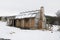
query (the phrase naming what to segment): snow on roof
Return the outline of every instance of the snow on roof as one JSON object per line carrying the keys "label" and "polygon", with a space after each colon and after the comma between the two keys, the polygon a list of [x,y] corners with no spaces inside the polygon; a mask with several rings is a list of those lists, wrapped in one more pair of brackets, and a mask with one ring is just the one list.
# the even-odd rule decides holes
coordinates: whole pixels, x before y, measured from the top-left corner
{"label": "snow on roof", "polygon": [[[35,15],[40,11],[38,10],[32,10],[32,11],[20,12],[21,13],[14,18],[20,19],[23,18],[29,18],[37,16]],[[49,14],[45,13],[45,16],[49,16],[56,17],[58,16],[54,13],[52,14]]]}
{"label": "snow on roof", "polygon": [[21,13],[14,18],[20,18],[18,19],[24,18],[28,18],[35,17],[38,12],[39,11],[34,12],[27,12]]}

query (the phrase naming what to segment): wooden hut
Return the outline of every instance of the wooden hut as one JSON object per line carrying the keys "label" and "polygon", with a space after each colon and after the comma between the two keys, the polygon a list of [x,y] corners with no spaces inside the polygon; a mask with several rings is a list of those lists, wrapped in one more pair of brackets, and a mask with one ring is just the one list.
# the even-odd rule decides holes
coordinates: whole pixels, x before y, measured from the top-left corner
{"label": "wooden hut", "polygon": [[[20,14],[15,17],[15,19],[11,19],[13,21],[14,20],[14,22],[12,24],[15,26],[21,28],[36,28],[41,29],[47,27],[45,26],[46,24],[46,19],[44,15],[44,7],[41,7],[40,10],[34,10],[25,12],[21,12]],[[16,25],[14,25],[14,24],[15,24]]]}

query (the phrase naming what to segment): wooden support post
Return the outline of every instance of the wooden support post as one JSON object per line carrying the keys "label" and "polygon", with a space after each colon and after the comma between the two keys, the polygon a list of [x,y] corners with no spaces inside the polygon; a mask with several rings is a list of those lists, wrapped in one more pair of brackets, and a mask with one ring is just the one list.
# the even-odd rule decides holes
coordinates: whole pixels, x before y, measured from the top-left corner
{"label": "wooden support post", "polygon": [[29,25],[31,29],[31,17],[29,20]]}
{"label": "wooden support post", "polygon": [[24,26],[24,18],[23,20],[23,28]]}
{"label": "wooden support post", "polygon": [[12,19],[13,21],[13,27],[14,25],[14,19]]}
{"label": "wooden support post", "polygon": [[24,28],[24,19],[22,19],[21,22],[21,27]]}

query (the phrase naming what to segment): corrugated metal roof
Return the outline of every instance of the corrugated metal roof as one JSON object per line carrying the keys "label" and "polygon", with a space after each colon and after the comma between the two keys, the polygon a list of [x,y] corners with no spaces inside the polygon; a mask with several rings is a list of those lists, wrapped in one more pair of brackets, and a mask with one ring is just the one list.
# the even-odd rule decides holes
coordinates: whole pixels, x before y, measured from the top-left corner
{"label": "corrugated metal roof", "polygon": [[28,18],[35,17],[38,12],[38,11],[34,12],[33,12],[21,13],[15,17],[16,19],[19,18],[19,19],[24,18]]}

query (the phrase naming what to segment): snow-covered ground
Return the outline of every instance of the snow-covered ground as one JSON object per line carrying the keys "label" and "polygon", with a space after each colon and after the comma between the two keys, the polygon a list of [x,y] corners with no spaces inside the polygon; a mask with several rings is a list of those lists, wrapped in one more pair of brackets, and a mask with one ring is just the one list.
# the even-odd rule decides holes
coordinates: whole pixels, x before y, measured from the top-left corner
{"label": "snow-covered ground", "polygon": [[0,20],[0,38],[8,39],[15,40],[60,40],[60,32],[58,31],[54,31],[52,34],[51,31],[47,31],[37,30],[25,30],[13,27],[6,26],[6,22],[1,22]]}

